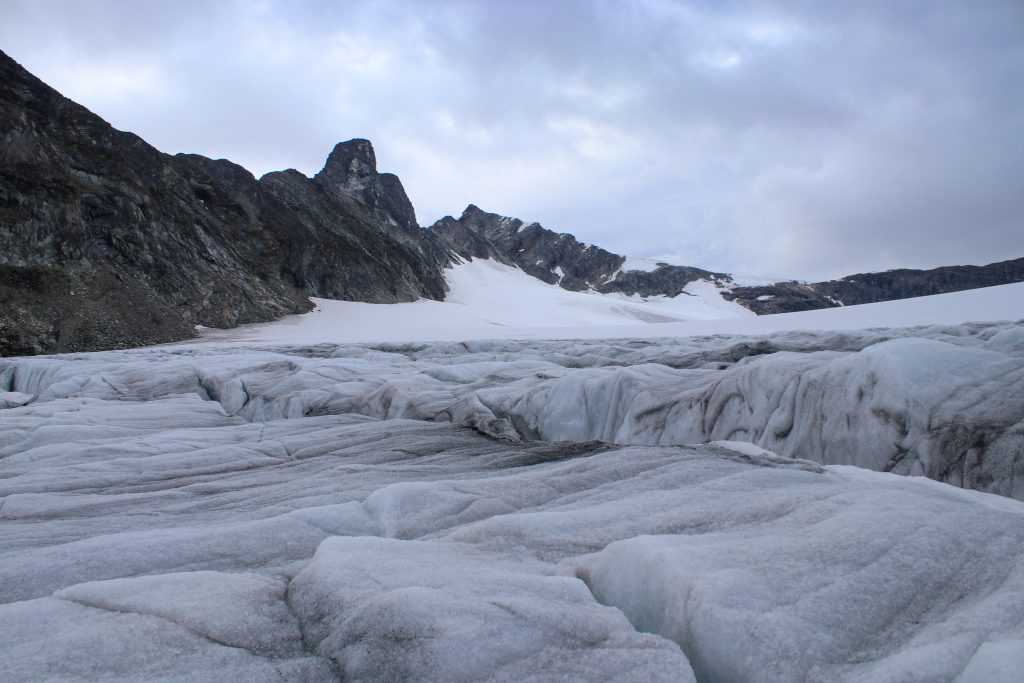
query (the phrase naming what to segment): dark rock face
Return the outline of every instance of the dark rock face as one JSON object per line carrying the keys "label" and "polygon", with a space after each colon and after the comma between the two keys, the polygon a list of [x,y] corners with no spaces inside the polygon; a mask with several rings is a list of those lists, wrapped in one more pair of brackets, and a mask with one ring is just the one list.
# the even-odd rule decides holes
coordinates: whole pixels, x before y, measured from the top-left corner
{"label": "dark rock face", "polygon": [[690,282],[702,279],[729,281],[729,276],[694,268],[664,265],[651,272],[621,270],[626,258],[595,246],[582,244],[572,234],[552,232],[535,223],[526,224],[520,220],[483,211],[471,204],[457,220],[448,215],[430,227],[461,258],[490,258],[512,265],[545,282],[575,291],[590,289],[605,293],[616,292],[646,296],[662,295],[675,296]]}
{"label": "dark rock face", "polygon": [[434,235],[419,228],[411,205],[397,177],[376,173],[375,169],[360,166],[358,176],[345,176],[334,164],[338,157],[349,154],[351,148],[368,151],[368,158],[372,164],[373,151],[368,140],[355,140],[337,145],[323,170],[312,180],[294,170],[266,174],[259,182],[266,201],[261,215],[268,225],[273,225],[283,252],[281,276],[292,285],[316,296],[375,303],[392,303],[427,298],[443,300],[446,290],[443,269],[450,264],[448,253]]}
{"label": "dark rock face", "polygon": [[[549,284],[558,284],[569,291],[596,288],[611,278],[621,265],[625,258],[596,247],[581,244],[572,235],[552,232],[535,223],[526,224],[521,220],[482,211],[474,205],[469,205],[458,220],[446,216],[430,228],[439,234],[457,254],[464,258],[474,257],[491,258],[517,266],[525,272]],[[559,267],[564,275],[556,273]]]}
{"label": "dark rock face", "polygon": [[414,211],[397,176],[377,173],[372,146],[362,139],[339,144],[314,180],[294,171],[270,174],[259,180],[233,163],[195,155],[165,155],[132,134],[118,131],[83,107],[66,99],[0,52],[0,356],[113,348],[179,340],[194,336],[194,324],[221,327],[266,320],[311,309],[308,295],[374,302],[408,301],[423,297],[443,299],[447,252],[435,236],[417,227]]}
{"label": "dark rock face", "polygon": [[836,281],[817,283],[814,287],[826,295],[847,305],[869,303],[937,294],[1024,281],[1024,258],[979,266],[947,266],[929,270],[902,269],[883,272],[851,275]]}
{"label": "dark rock face", "polygon": [[734,301],[759,315],[793,312],[839,306],[839,303],[831,301],[825,296],[815,290],[811,284],[789,281],[767,285],[736,287],[722,294],[724,298]]}
{"label": "dark rock face", "polygon": [[330,154],[324,167],[313,179],[325,189],[346,195],[375,210],[380,220],[412,232],[419,232],[414,209],[397,175],[377,173],[375,153],[370,141],[357,139],[338,144]]}
{"label": "dark rock face", "polygon": [[864,304],[952,292],[1024,281],[1024,258],[980,266],[949,266],[928,270],[901,269],[882,272],[851,275],[838,280],[813,283],[783,282],[757,287],[737,287],[723,294],[726,298],[734,300],[758,314],[766,314],[816,309],[846,305]]}
{"label": "dark rock face", "polygon": [[692,267],[660,264],[658,268],[650,272],[640,271],[627,271],[619,273],[615,279],[598,288],[602,292],[621,292],[628,295],[637,294],[643,297],[662,295],[674,296],[680,293],[687,284],[700,280],[707,280],[725,285],[731,282],[731,277],[726,274],[712,272]]}

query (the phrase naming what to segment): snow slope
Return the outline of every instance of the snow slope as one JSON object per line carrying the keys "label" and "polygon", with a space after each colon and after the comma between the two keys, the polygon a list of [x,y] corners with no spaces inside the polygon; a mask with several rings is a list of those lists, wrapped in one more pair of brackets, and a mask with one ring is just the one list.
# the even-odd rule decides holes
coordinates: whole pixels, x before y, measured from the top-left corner
{"label": "snow slope", "polygon": [[488,260],[478,259],[447,271],[450,291],[445,303],[427,300],[402,304],[371,304],[315,299],[316,310],[273,323],[242,326],[232,330],[202,330],[202,338],[209,341],[261,341],[279,343],[431,341],[459,341],[468,339],[593,339],[633,337],[642,338],[724,334],[764,334],[787,330],[850,329],[1024,319],[1024,283],[874,304],[757,317],[743,307],[723,299],[717,286],[704,280],[688,284],[684,293],[672,298],[572,292],[542,282],[517,269]]}
{"label": "snow slope", "polygon": [[719,289],[709,282],[692,282],[675,298],[631,296],[569,291],[534,278],[517,268],[486,259],[475,259],[445,271],[450,290],[445,302],[426,300],[401,304],[372,304],[315,299],[316,309],[308,314],[288,317],[276,323],[244,326],[235,330],[204,330],[204,338],[212,339],[283,341],[386,341],[428,339],[452,339],[512,336],[542,337],[562,328],[581,330],[629,325],[729,318],[755,317],[750,311],[721,297]]}
{"label": "snow slope", "polygon": [[653,259],[634,257],[626,257],[620,269],[625,272],[631,271],[652,272],[658,269],[660,263],[665,262]]}

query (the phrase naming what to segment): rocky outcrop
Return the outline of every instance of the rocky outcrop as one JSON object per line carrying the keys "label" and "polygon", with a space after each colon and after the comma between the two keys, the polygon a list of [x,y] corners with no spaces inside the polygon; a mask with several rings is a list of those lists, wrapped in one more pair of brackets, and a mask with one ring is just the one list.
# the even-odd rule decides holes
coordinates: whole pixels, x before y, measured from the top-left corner
{"label": "rocky outcrop", "polygon": [[397,176],[376,173],[373,148],[367,140],[353,140],[336,145],[321,172],[311,179],[294,170],[267,174],[258,181],[267,199],[261,215],[275,231],[283,252],[281,276],[292,285],[313,295],[327,298],[375,303],[392,303],[426,298],[443,300],[446,290],[443,269],[450,265],[448,251],[435,236],[417,225],[413,209]]}
{"label": "rocky outcrop", "polygon": [[733,300],[758,314],[770,314],[886,301],[939,294],[1024,281],[1024,258],[979,266],[949,266],[928,270],[897,269],[883,272],[856,274],[836,280],[811,283],[781,282],[770,285],[751,287],[736,287],[722,294],[725,298]]}
{"label": "rocky outcrop", "polygon": [[377,172],[375,152],[369,140],[358,139],[336,145],[324,167],[314,178],[320,186],[343,194],[374,210],[379,220],[414,233],[419,231],[414,209],[398,177],[393,174]]}
{"label": "rocky outcrop", "polygon": [[887,301],[1024,281],[1024,258],[981,266],[952,266],[926,270],[903,269],[847,276],[838,280],[811,283],[790,281],[758,286],[736,286],[731,275],[691,267],[660,263],[648,270],[629,270],[627,258],[594,246],[580,243],[573,235],[553,232],[537,224],[483,211],[471,204],[458,219],[447,215],[430,228],[450,250],[463,259],[488,258],[517,267],[539,279],[574,291],[590,289],[603,293],[617,292],[645,297],[679,295],[689,283],[704,280],[717,283],[724,298],[738,303],[760,315]]}
{"label": "rocky outcrop", "polygon": [[520,219],[488,213],[471,204],[457,220],[448,215],[430,227],[461,258],[490,258],[513,265],[543,281],[573,291],[592,289],[603,293],[618,292],[628,294],[677,296],[688,283],[702,279],[729,282],[730,276],[689,267],[661,264],[653,271],[622,270],[627,258],[592,245],[580,243],[572,234],[553,232],[536,223],[525,223]]}
{"label": "rocky outcrop", "polygon": [[637,294],[643,297],[656,296],[675,296],[682,292],[687,284],[701,280],[713,282],[724,288],[733,280],[725,273],[716,273],[693,267],[666,264],[662,263],[652,271],[627,270],[618,273],[614,279],[598,288],[602,292],[619,292],[629,295]]}
{"label": "rocky outcrop", "polygon": [[293,170],[269,174],[258,180],[234,163],[191,155],[165,155],[131,133],[121,132],[40,81],[0,52],[0,356],[114,348],[184,339],[194,335],[195,324],[220,327],[267,320],[310,309],[309,295],[374,302],[393,302],[445,296],[443,272],[449,256],[435,236],[417,227],[414,211],[397,176],[377,173],[372,146],[363,139],[339,144],[313,180]]}
{"label": "rocky outcrop", "polygon": [[570,234],[550,231],[535,223],[525,223],[520,219],[488,213],[471,204],[457,220],[448,215],[430,227],[445,240],[454,252],[465,258],[473,257],[492,258],[517,266],[525,272],[545,282],[575,291],[599,287],[612,278],[622,265],[625,258],[593,246],[580,243]]}

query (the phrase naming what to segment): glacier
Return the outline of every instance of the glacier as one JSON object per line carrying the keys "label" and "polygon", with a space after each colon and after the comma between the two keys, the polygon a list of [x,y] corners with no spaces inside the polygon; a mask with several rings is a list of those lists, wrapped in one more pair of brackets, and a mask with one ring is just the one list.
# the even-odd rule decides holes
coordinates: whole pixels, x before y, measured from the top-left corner
{"label": "glacier", "polygon": [[1024,503],[958,488],[927,480],[791,459],[722,442],[673,448],[501,441],[449,423],[336,414],[252,423],[226,413],[216,403],[183,396],[143,402],[88,399],[19,452],[5,445],[0,564],[0,648],[7,680],[509,680],[952,680],[970,667],[999,666],[1009,643],[1024,643]]}
{"label": "glacier", "polygon": [[721,440],[745,441],[788,457],[931,478],[958,486],[1024,499],[1024,325],[982,323],[861,331],[798,331],[761,336],[709,336],[639,340],[484,340],[460,342],[278,346],[200,345],[0,361],[0,400],[13,405],[0,419],[8,436],[0,437],[0,453],[32,447],[66,420],[77,421],[96,402],[136,402],[138,414],[172,412],[188,401],[202,401],[242,421],[264,423],[313,415],[358,414],[377,418],[446,421],[511,441],[599,441],[620,445],[672,446]]}
{"label": "glacier", "polygon": [[566,337],[405,341],[291,338],[303,324],[244,331],[187,344],[63,356],[0,359],[0,655],[4,680],[444,681],[990,681],[1013,680],[1024,661],[1024,321],[987,322],[845,329],[726,330],[715,334]]}

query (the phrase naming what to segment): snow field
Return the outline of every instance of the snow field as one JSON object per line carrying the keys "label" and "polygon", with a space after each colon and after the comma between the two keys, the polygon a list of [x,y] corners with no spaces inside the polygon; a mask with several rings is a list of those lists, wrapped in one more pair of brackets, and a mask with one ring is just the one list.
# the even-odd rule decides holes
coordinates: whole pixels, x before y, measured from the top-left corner
{"label": "snow field", "polygon": [[563,328],[579,330],[627,326],[646,328],[652,323],[755,317],[750,311],[721,297],[721,291],[709,282],[691,282],[682,294],[672,298],[631,296],[569,291],[534,278],[517,268],[486,259],[475,259],[445,271],[450,290],[444,302],[425,300],[409,303],[385,305],[315,299],[316,309],[308,314],[287,317],[276,323],[249,325],[230,331],[204,330],[202,335],[208,339],[305,343],[324,341],[389,341],[429,339],[461,339],[512,335],[545,336],[550,330]]}
{"label": "snow field", "polygon": [[797,330],[855,330],[876,327],[901,327],[942,324],[953,325],[971,321],[1016,321],[1024,319],[1024,283],[874,304],[764,316],[758,316],[721,296],[722,290],[706,280],[689,283],[682,294],[672,298],[572,292],[545,283],[515,268],[480,258],[446,271],[450,290],[446,302],[426,301],[388,305],[313,299],[317,309],[307,314],[287,317],[274,323],[246,325],[230,330],[201,329],[202,338],[209,342],[291,344],[529,339],[534,340],[692,337],[702,335],[760,335]]}

